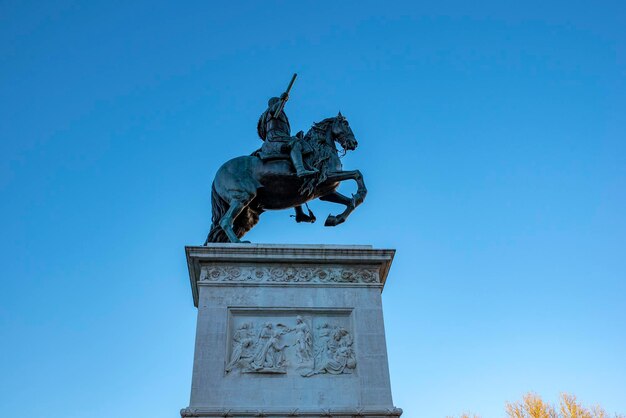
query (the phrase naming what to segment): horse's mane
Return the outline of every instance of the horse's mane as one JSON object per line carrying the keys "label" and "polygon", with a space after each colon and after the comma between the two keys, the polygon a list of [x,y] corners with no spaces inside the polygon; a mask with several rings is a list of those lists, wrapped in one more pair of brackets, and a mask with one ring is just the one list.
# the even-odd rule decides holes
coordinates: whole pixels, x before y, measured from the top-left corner
{"label": "horse's mane", "polygon": [[317,174],[305,180],[300,190],[301,194],[310,194],[314,192],[315,187],[326,180],[331,169],[329,162],[331,156],[337,153],[334,143],[329,145],[325,136],[330,126],[334,121],[336,117],[332,117],[313,124],[309,131],[305,134],[304,139],[312,149],[313,152],[306,155],[305,160],[306,164],[318,170]]}
{"label": "horse's mane", "polygon": [[336,118],[337,117],[330,117],[318,122],[314,122],[312,126],[309,130],[306,135],[307,136],[311,135],[312,132],[317,131],[321,133],[324,133],[329,125],[333,123]]}

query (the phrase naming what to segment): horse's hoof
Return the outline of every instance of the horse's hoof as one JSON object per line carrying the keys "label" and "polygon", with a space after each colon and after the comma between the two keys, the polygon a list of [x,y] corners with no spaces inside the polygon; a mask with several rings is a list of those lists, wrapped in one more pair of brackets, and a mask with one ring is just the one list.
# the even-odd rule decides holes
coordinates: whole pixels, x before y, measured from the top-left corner
{"label": "horse's hoof", "polygon": [[332,215],[328,215],[324,225],[328,227],[331,226],[336,226],[337,224],[337,219],[336,217]]}
{"label": "horse's hoof", "polygon": [[316,218],[314,216],[312,217],[305,215],[301,215],[303,216],[296,216],[296,222],[299,223],[312,223],[316,222]]}

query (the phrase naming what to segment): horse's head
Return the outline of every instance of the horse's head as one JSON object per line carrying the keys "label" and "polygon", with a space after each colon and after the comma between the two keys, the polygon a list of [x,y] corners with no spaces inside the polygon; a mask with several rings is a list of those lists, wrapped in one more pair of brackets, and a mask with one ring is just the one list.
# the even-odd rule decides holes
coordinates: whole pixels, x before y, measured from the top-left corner
{"label": "horse's head", "polygon": [[331,130],[333,139],[340,144],[341,147],[345,150],[355,150],[358,144],[346,118],[339,112],[337,116],[334,119]]}

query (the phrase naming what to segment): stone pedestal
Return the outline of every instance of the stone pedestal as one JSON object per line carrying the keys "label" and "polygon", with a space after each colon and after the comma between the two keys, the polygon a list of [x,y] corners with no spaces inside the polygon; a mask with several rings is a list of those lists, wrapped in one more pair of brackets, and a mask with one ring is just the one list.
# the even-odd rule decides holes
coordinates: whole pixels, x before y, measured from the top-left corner
{"label": "stone pedestal", "polygon": [[381,300],[381,294],[395,251],[374,249],[369,246],[213,244],[206,247],[186,247],[194,303],[198,309],[197,329],[190,406],[181,411],[182,417],[399,417],[403,411],[393,406],[390,385]]}

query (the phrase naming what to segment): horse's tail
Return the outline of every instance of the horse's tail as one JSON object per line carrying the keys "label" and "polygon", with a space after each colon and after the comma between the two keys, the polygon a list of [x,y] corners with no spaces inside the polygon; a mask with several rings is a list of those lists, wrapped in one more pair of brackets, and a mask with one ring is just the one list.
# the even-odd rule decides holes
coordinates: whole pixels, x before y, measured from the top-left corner
{"label": "horse's tail", "polygon": [[217,192],[215,188],[215,183],[212,186],[211,198],[212,208],[212,222],[210,231],[204,244],[222,242],[231,242],[221,227],[219,223],[221,219],[229,209],[229,205],[227,201],[222,198]]}

